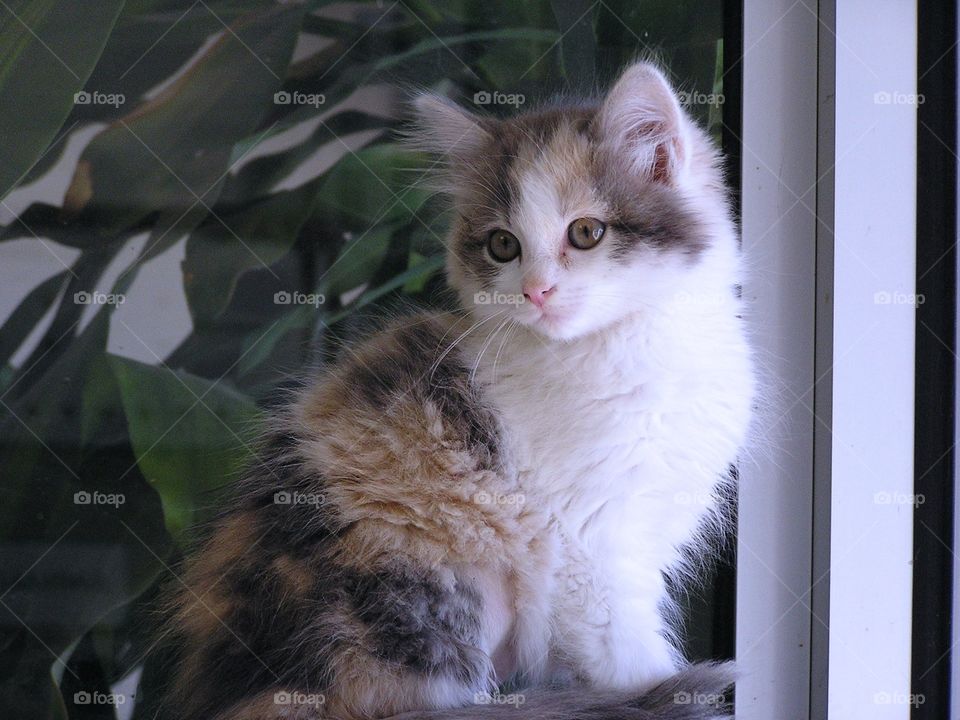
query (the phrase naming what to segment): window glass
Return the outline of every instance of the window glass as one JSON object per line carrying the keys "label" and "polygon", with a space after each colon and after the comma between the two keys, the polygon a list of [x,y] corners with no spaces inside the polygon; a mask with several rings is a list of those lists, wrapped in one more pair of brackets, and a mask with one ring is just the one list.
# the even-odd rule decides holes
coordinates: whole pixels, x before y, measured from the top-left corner
{"label": "window glass", "polygon": [[[656,56],[668,67],[690,112],[718,137],[737,104],[722,94],[724,2],[606,0],[292,3],[247,0],[104,0],[93,7],[61,0],[39,3],[11,0],[0,9],[0,31],[8,57],[0,66],[0,153],[0,618],[2,667],[15,717],[130,717],[149,717],[165,672],[152,651],[157,592],[174,577],[193,525],[210,516],[240,467],[251,462],[257,424],[296,376],[324,360],[341,340],[363,333],[363,318],[405,305],[438,303],[447,212],[420,183],[427,162],[402,148],[395,133],[404,123],[404,101],[411,89],[432,88],[483,114],[508,115],[559,95],[595,94],[635,57]],[[700,657],[725,654],[732,645],[732,589],[728,573],[716,586],[691,592],[690,654]],[[125,699],[128,708],[96,702],[98,692]]]}

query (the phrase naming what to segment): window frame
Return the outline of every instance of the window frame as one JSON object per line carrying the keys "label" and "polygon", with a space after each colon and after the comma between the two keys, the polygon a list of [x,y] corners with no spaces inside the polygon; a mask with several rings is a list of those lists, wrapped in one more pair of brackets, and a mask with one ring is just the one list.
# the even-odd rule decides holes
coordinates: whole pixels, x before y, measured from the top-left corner
{"label": "window frame", "polygon": [[916,294],[916,234],[917,112],[881,101],[875,93],[917,94],[917,9],[908,3],[743,0],[742,223],[747,274],[744,291],[765,393],[758,423],[758,449],[742,463],[737,548],[737,655],[740,672],[736,699],[738,720],[761,720],[772,711],[781,718],[906,718],[917,709],[910,703],[913,636],[913,505],[898,502],[914,496],[915,347],[918,312],[912,308],[884,303],[876,293]]}

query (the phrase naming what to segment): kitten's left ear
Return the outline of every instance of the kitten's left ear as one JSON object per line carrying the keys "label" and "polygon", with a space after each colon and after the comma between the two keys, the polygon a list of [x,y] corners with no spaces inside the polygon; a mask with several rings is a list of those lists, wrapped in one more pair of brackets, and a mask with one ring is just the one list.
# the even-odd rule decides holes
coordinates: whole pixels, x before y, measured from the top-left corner
{"label": "kitten's left ear", "polygon": [[413,97],[412,104],[414,120],[414,128],[408,133],[407,140],[410,145],[440,157],[461,161],[466,161],[480,150],[491,137],[478,118],[446,98],[430,93],[423,93]]}
{"label": "kitten's left ear", "polygon": [[657,182],[673,183],[685,167],[690,153],[685,121],[676,94],[660,70],[650,63],[641,62],[628,67],[608,93],[600,108],[599,125],[603,144],[616,156],[626,156],[630,158],[631,169],[638,175]]}

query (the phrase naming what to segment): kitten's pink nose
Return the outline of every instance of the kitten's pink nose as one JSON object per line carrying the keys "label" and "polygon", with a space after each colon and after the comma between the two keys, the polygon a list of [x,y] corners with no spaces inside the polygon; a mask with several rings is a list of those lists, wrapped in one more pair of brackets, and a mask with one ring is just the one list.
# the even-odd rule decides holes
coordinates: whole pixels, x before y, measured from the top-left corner
{"label": "kitten's pink nose", "polygon": [[557,286],[546,287],[545,284],[533,284],[524,287],[524,297],[539,308],[542,308],[549,296],[555,292]]}

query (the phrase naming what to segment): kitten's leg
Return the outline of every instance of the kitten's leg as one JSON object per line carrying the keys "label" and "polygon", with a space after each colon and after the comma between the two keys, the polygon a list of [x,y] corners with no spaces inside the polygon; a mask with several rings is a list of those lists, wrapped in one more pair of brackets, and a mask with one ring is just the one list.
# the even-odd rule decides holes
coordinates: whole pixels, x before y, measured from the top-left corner
{"label": "kitten's leg", "polygon": [[598,688],[635,689],[649,686],[674,674],[682,664],[682,657],[675,647],[670,626],[665,620],[663,612],[671,606],[661,572],[636,573],[628,577],[614,577],[609,567],[598,567],[597,563],[581,558],[569,563],[564,569],[563,591],[559,597],[558,655],[574,674]]}
{"label": "kitten's leg", "polygon": [[489,637],[485,637],[484,599],[480,588],[464,580],[448,568],[426,569],[407,561],[391,562],[374,569],[350,573],[345,580],[343,599],[316,628],[320,637],[339,636],[331,648],[328,708],[337,717],[383,717],[415,709],[454,707],[475,702],[478,695],[495,689]]}

